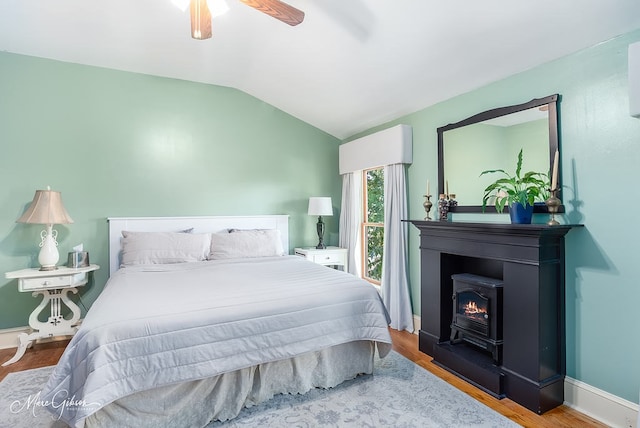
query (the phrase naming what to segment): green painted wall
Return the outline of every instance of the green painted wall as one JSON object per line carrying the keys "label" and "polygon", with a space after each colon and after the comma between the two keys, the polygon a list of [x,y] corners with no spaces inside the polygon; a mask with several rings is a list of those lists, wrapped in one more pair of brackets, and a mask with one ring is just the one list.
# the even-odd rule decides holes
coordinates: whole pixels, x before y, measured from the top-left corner
{"label": "green painted wall", "polygon": [[36,189],[51,187],[62,192],[63,201],[75,224],[57,226],[62,265],[71,246],[82,242],[90,253],[91,261],[102,266],[91,283],[81,290],[81,300],[87,308],[99,294],[107,278],[107,216],[150,216],[290,214],[290,247],[317,244],[316,219],[306,215],[308,196],[333,196],[337,216],[327,218],[327,243],[336,245],[341,185],[338,174],[337,139],[255,98],[234,89],[84,66],[4,53],[0,53],[0,329],[27,325],[27,317],[38,301],[28,293],[17,293],[17,282],[4,279],[3,272],[37,266],[40,226],[14,223],[30,203]]}
{"label": "green painted wall", "polygon": [[[560,107],[561,164],[564,190],[562,198],[568,212],[563,218],[564,223],[583,223],[585,228],[571,231],[566,238],[566,284],[567,372],[569,376],[633,402],[638,402],[638,389],[640,385],[640,335],[638,331],[638,303],[640,299],[640,268],[637,245],[639,233],[637,224],[640,207],[637,184],[640,179],[640,119],[633,118],[628,114],[627,45],[640,40],[640,31],[636,31],[585,50],[486,86],[352,137],[362,136],[398,123],[413,125],[414,161],[408,172],[409,207],[411,218],[424,218],[422,195],[427,178],[433,183],[437,180],[437,141],[436,128],[491,108],[520,103],[556,93],[562,96]],[[415,314],[419,313],[420,260],[418,231],[411,226],[409,244],[411,292]],[[484,218],[495,219],[499,214],[483,214]]]}

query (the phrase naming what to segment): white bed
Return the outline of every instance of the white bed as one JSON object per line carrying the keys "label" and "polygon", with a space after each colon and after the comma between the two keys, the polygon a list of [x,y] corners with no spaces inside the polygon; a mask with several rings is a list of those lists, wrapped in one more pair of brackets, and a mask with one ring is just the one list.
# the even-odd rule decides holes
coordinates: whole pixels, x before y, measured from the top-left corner
{"label": "white bed", "polygon": [[[233,253],[215,253],[215,242],[227,243],[264,233],[281,238],[274,251],[289,251],[287,216],[259,216],[255,217],[213,217],[122,219],[109,219],[111,278],[85,318],[81,327],[70,343],[41,395],[53,414],[72,426],[204,426],[213,419],[225,420],[235,417],[243,408],[266,400],[278,393],[303,393],[315,387],[332,387],[361,373],[372,373],[376,344],[381,357],[389,352],[391,340],[387,329],[388,318],[376,290],[365,282],[345,273],[317,265],[299,257],[263,252],[256,258],[254,248],[244,249],[250,257],[238,257]],[[149,264],[146,258],[131,258],[132,238],[165,236],[161,234],[135,234],[126,232],[166,232],[188,257],[198,250],[200,235],[212,233],[210,255],[223,254],[222,259],[165,264]],[[167,255],[159,251],[160,246],[152,248],[153,257]],[[240,229],[233,238],[229,229]],[[117,270],[123,259],[127,266]]]}

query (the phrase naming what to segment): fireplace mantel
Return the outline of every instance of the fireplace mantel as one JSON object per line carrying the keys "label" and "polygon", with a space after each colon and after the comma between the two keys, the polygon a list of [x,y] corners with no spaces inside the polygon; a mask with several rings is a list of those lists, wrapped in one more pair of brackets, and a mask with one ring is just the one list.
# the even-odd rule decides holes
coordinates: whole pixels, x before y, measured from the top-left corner
{"label": "fireplace mantel", "polygon": [[[542,224],[518,225],[512,224],[430,221],[409,221],[420,230],[421,270],[421,329],[419,333],[419,349],[434,358],[434,362],[498,397],[508,397],[535,412],[542,413],[564,403],[563,391],[565,371],[565,254],[564,236],[576,225],[562,225],[550,226]],[[469,273],[503,280],[503,352],[501,365],[496,365],[490,358],[468,346],[450,343],[452,311],[452,274]]]}

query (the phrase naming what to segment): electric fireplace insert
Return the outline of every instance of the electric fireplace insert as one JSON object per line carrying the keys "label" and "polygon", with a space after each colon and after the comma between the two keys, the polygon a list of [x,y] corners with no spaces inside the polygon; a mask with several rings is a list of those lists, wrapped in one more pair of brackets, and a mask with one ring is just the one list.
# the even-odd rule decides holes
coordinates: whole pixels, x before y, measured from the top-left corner
{"label": "electric fireplace insert", "polygon": [[462,341],[469,343],[490,353],[498,366],[502,360],[502,347],[503,343],[502,330],[503,280],[466,273],[452,275],[453,285],[453,313],[451,327],[451,343],[455,344]]}

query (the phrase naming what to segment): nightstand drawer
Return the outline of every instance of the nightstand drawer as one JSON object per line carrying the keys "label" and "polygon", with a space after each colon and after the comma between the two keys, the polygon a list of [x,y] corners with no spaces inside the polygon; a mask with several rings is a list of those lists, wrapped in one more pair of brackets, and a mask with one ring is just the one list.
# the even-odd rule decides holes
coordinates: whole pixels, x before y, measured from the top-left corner
{"label": "nightstand drawer", "polygon": [[87,272],[81,272],[73,275],[63,275],[42,277],[22,278],[19,279],[18,284],[19,291],[23,292],[27,291],[47,289],[55,289],[69,287],[75,287],[85,285],[87,282]]}
{"label": "nightstand drawer", "polygon": [[331,265],[344,265],[344,258],[342,254],[334,253],[321,253],[319,254],[313,254],[312,258],[313,262],[318,264]]}
{"label": "nightstand drawer", "polygon": [[319,249],[311,247],[299,247],[294,249],[294,254],[303,257],[312,262],[325,266],[341,267],[344,272],[348,271],[348,251],[346,248],[334,247],[328,247],[325,249]]}
{"label": "nightstand drawer", "polygon": [[71,276],[66,275],[64,276],[53,276],[41,278],[23,278],[19,280],[19,285],[20,291],[33,290],[47,288],[58,288],[67,287],[71,285]]}

